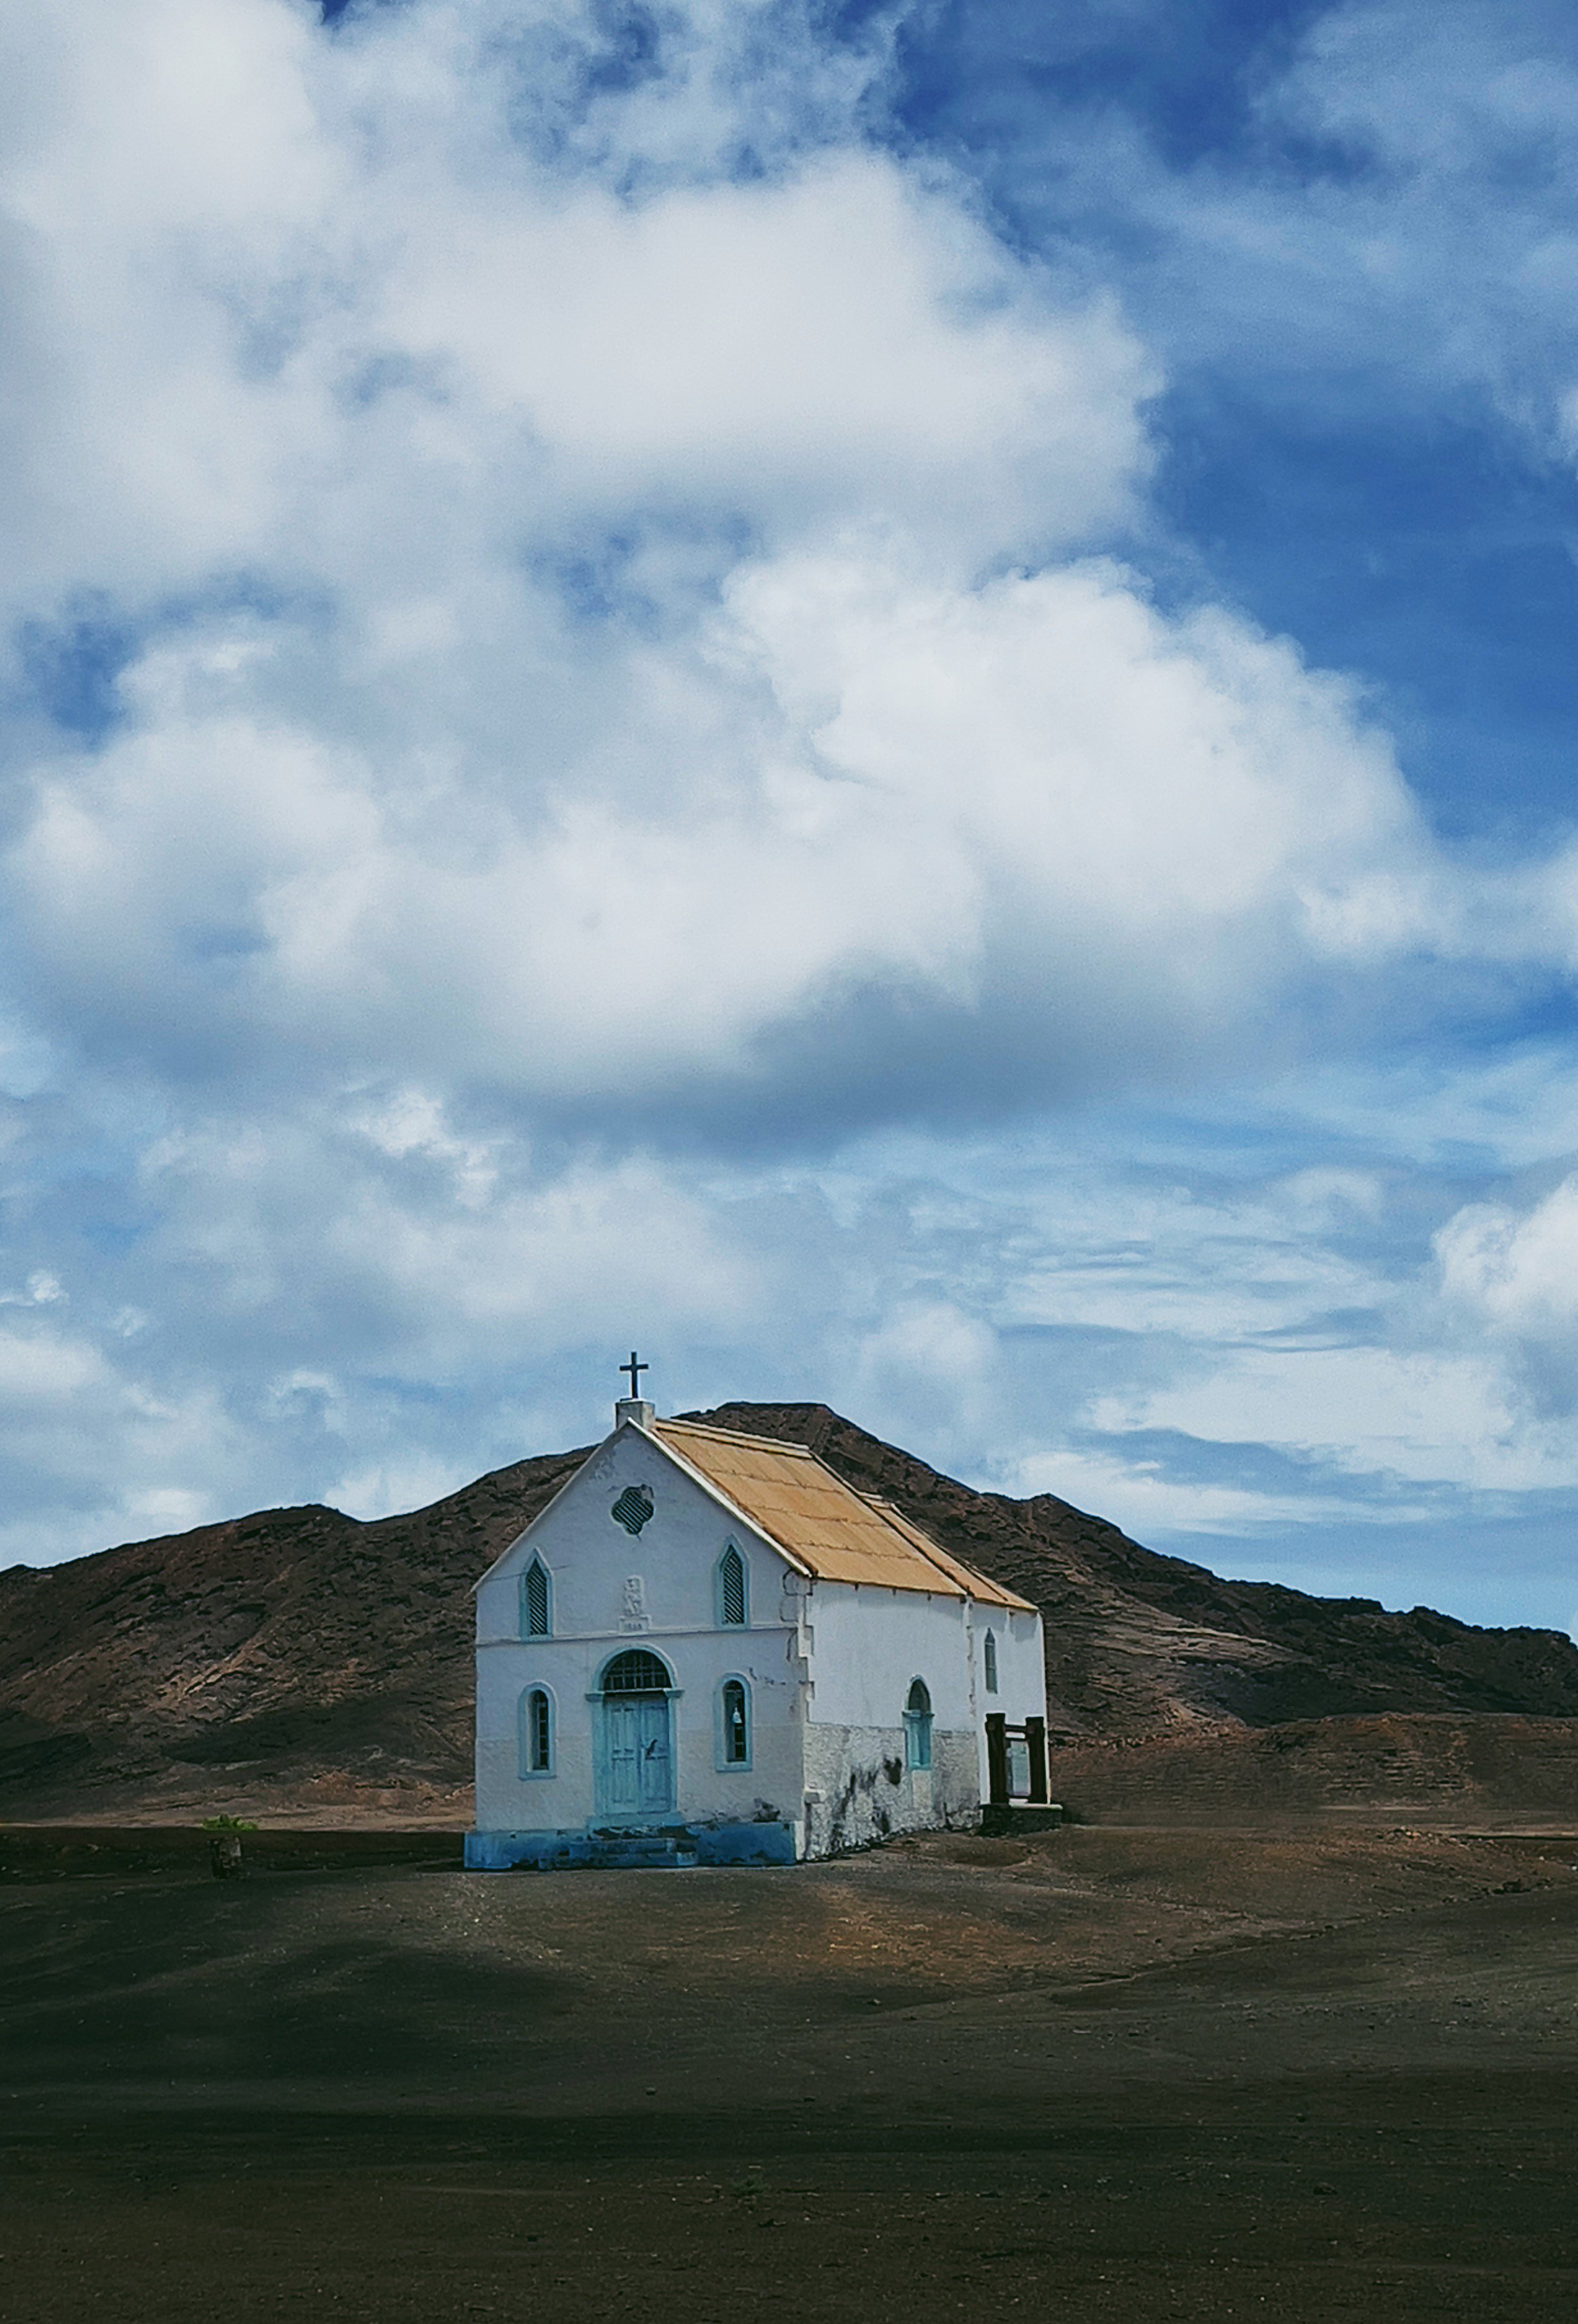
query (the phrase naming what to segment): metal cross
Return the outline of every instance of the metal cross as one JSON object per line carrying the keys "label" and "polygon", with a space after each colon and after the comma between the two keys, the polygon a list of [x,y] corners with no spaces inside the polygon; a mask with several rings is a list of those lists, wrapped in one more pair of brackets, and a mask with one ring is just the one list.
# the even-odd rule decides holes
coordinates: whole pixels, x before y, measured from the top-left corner
{"label": "metal cross", "polygon": [[639,1399],[638,1375],[651,1368],[647,1363],[638,1361],[636,1352],[633,1349],[629,1362],[617,1368],[623,1373],[630,1374],[630,1396],[632,1400]]}

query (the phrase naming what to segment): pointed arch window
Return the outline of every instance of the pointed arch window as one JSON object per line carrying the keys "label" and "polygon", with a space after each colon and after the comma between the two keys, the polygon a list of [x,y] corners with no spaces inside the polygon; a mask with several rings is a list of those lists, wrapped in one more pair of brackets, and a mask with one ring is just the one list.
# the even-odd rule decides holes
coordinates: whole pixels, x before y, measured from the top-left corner
{"label": "pointed arch window", "polygon": [[521,1634],[528,1638],[550,1637],[552,1630],[552,1596],[550,1577],[540,1559],[535,1556],[521,1578]]}
{"label": "pointed arch window", "polygon": [[535,1686],[525,1691],[521,1701],[521,1773],[523,1778],[550,1776],[554,1772],[555,1743],[554,1705],[549,1690]]}
{"label": "pointed arch window", "polygon": [[932,1705],[929,1692],[922,1679],[917,1676],[909,1688],[904,1713],[905,1748],[906,1765],[912,1770],[929,1769],[932,1764]]}
{"label": "pointed arch window", "polygon": [[998,1646],[994,1633],[989,1629],[985,1633],[983,1646],[983,1666],[985,1692],[994,1694],[999,1692],[998,1661]]}
{"label": "pointed arch window", "polygon": [[747,1769],[752,1766],[752,1708],[749,1684],[742,1676],[731,1675],[723,1682],[718,1693],[718,1765],[721,1770]]}
{"label": "pointed arch window", "polygon": [[748,1622],[748,1577],[744,1562],[737,1547],[731,1542],[724,1550],[715,1567],[715,1619],[718,1627],[746,1627]]}

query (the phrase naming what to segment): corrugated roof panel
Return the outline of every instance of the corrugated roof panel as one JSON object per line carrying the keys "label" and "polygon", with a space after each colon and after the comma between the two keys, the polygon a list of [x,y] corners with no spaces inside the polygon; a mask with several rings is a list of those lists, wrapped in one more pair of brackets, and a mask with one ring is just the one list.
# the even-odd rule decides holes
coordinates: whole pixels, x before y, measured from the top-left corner
{"label": "corrugated roof panel", "polygon": [[681,1422],[657,1421],[654,1432],[774,1541],[817,1578],[979,1600],[1026,1610],[1034,1609],[949,1555],[890,1505],[855,1491],[805,1447]]}
{"label": "corrugated roof panel", "polygon": [[1008,1609],[1032,1612],[1037,1610],[1032,1603],[953,1555],[910,1521],[892,1504],[873,1496],[868,1498],[925,1555],[962,1583],[968,1594],[978,1602],[997,1604]]}

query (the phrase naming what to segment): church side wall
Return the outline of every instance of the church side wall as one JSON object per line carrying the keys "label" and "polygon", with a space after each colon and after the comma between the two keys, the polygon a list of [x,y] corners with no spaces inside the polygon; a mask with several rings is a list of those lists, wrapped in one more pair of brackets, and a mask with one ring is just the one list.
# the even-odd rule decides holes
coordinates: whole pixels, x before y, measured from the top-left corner
{"label": "church side wall", "polygon": [[900,1729],[812,1724],[807,1725],[806,1738],[806,1855],[824,1857],[908,1831],[974,1827],[980,1820],[980,1796],[976,1739],[968,1733],[933,1731],[933,1765],[928,1771],[906,1767],[904,1731]]}
{"label": "church side wall", "polygon": [[[985,1800],[990,1791],[984,1724],[985,1715],[1000,1711],[1012,1726],[1046,1714],[1046,1681],[1043,1624],[1039,1614],[1010,1612],[1000,1607],[976,1604],[973,1609],[974,1651],[980,1716],[978,1723],[980,1794]],[[996,1694],[986,1692],[984,1680],[984,1637],[989,1630],[996,1641],[999,1686]]]}
{"label": "church side wall", "polygon": [[[960,1600],[916,1592],[818,1582],[806,1606],[812,1687],[806,1732],[806,1853],[823,1856],[903,1831],[973,1824],[981,1809],[980,1757],[973,1700],[970,1628],[966,1607]],[[931,1767],[909,1766],[904,1712],[911,1684],[918,1676],[925,1683],[932,1702]]]}

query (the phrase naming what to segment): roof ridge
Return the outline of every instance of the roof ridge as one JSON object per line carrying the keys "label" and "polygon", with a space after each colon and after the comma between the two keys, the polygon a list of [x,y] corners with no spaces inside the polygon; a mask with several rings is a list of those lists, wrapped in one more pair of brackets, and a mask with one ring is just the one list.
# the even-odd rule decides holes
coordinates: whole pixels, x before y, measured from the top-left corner
{"label": "roof ridge", "polygon": [[712,1424],[676,1418],[658,1418],[653,1425],[658,1434],[671,1427],[685,1433],[718,1438],[730,1443],[741,1443],[807,1458],[816,1458],[809,1446],[792,1441],[719,1427]]}

